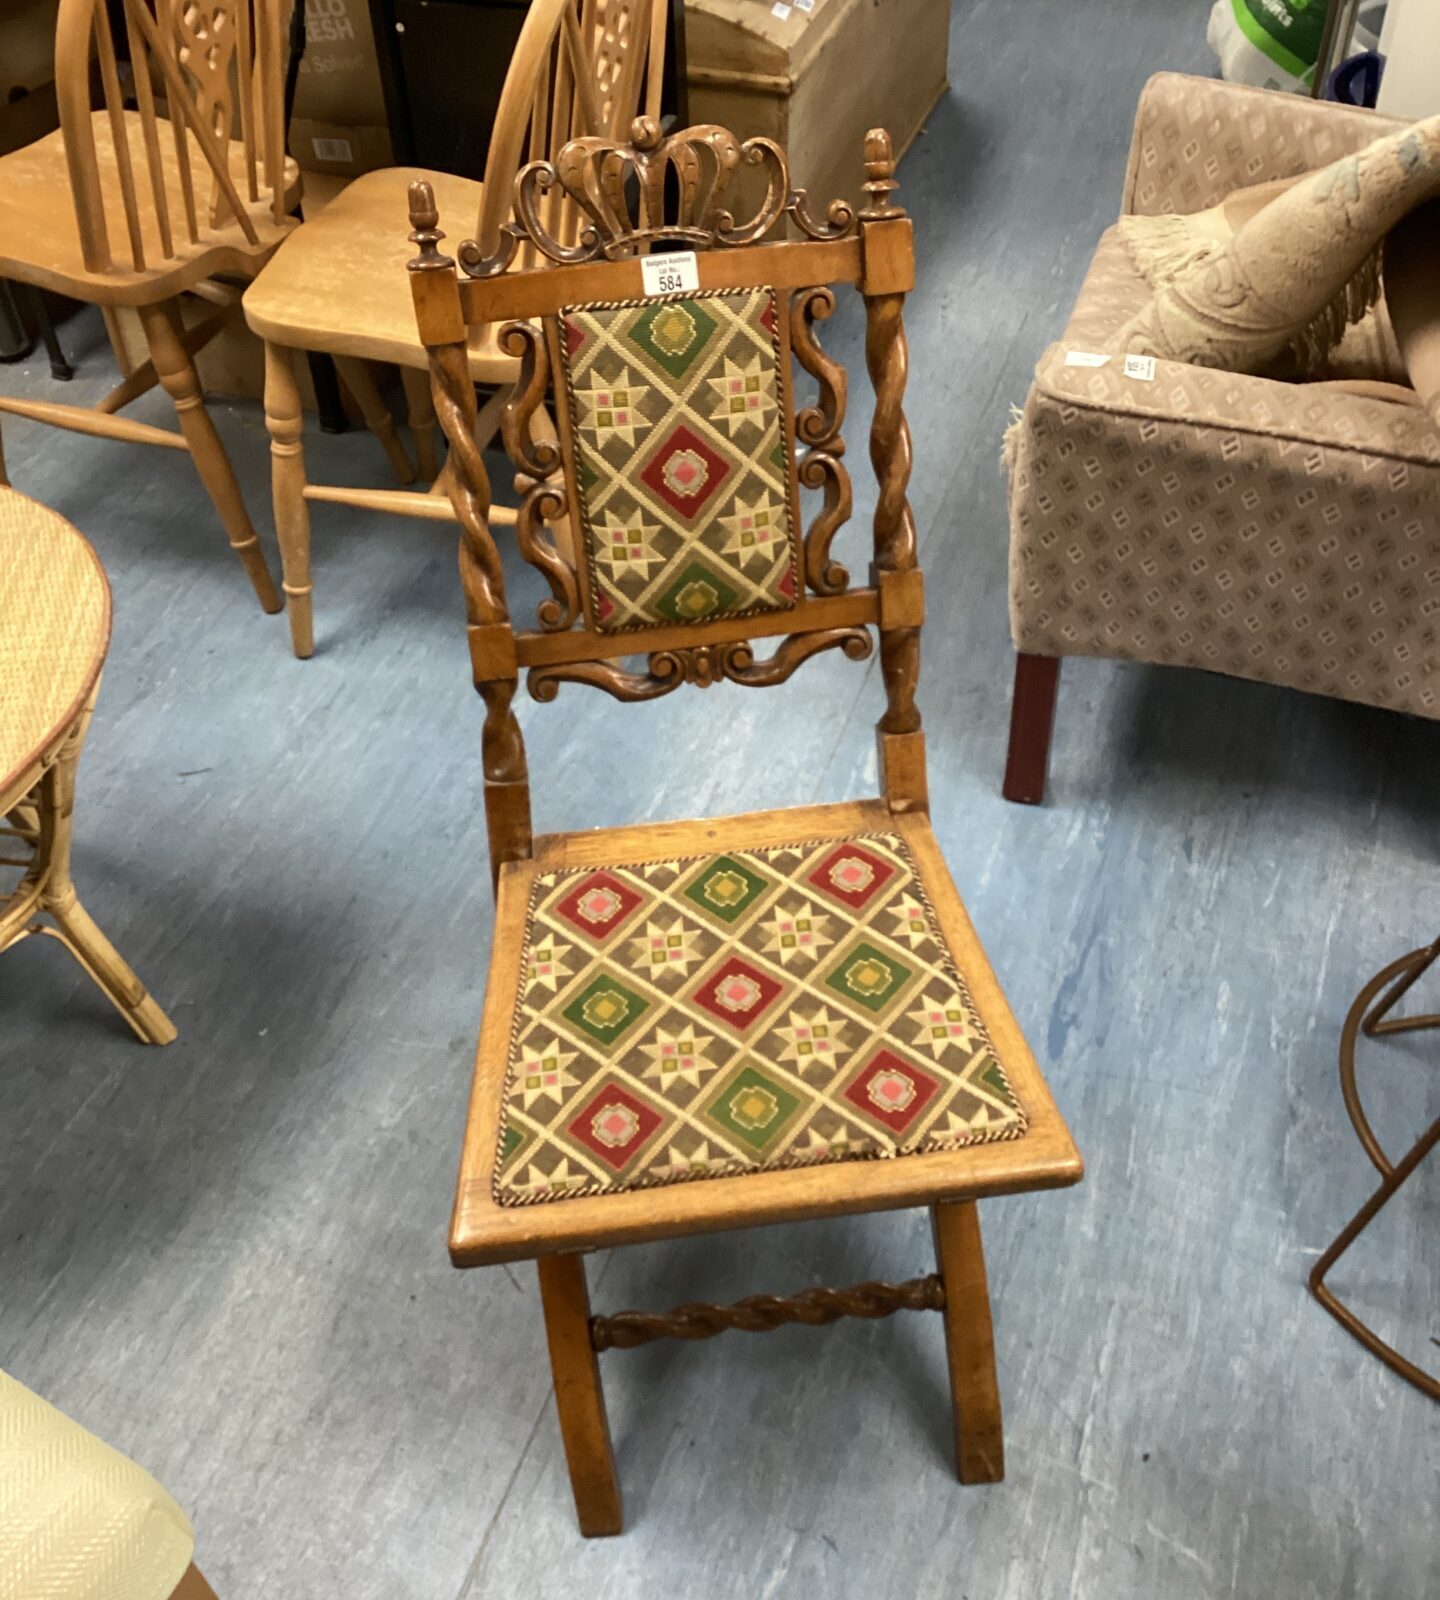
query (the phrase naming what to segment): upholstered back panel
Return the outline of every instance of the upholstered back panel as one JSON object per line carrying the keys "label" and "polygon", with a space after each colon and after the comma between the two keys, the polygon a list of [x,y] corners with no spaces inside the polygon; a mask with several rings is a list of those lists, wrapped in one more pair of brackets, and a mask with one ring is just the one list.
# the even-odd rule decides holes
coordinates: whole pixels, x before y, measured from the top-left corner
{"label": "upholstered back panel", "polygon": [[589,619],[603,633],[792,609],[801,586],[788,354],[775,292],[766,286],[565,308],[554,329],[568,412],[566,429],[584,552],[584,581]]}

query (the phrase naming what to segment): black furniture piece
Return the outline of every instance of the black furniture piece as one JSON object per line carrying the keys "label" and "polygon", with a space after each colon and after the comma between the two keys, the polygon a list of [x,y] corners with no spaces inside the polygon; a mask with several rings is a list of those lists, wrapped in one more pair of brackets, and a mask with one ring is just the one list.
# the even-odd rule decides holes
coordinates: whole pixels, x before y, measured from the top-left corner
{"label": "black furniture piece", "polygon": [[[368,0],[396,165],[424,167],[478,180],[483,179],[490,133],[508,66],[528,8],[526,0]],[[670,17],[662,97],[662,116],[686,125],[683,0],[670,0]]]}

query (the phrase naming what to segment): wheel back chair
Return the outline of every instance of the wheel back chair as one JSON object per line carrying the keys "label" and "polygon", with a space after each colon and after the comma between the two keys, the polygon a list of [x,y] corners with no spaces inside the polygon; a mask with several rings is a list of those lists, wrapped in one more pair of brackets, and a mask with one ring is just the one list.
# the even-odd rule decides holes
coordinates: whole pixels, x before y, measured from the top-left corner
{"label": "wheel back chair", "polygon": [[[205,405],[192,357],[223,327],[239,306],[238,292],[215,278],[252,278],[294,225],[288,214],[299,195],[299,170],[284,155],[281,0],[123,0],[136,109],[128,110],[106,0],[60,0],[54,57],[61,129],[0,160],[0,275],[104,307],[135,306],[151,356],[92,408],[0,396],[0,411],[94,436],[188,451],[264,609],[278,612],[280,601],[229,460]],[[121,416],[122,408],[160,383],[179,417],[179,433]],[[187,330],[181,323],[177,298],[188,290],[219,302],[214,313]],[[92,64],[99,80],[101,109],[92,109]]]}
{"label": "wheel back chair", "polygon": [[[533,0],[506,75],[488,152],[484,182],[409,168],[381,169],[358,178],[292,236],[245,294],[246,320],[266,345],[265,415],[272,440],[274,510],[295,654],[304,658],[314,650],[308,501],[329,502],[389,514],[449,521],[453,516],[438,465],[424,349],[418,340],[403,277],[404,242],[392,226],[411,181],[428,180],[447,214],[478,217],[478,238],[485,251],[493,250],[508,212],[514,178],[522,162],[554,154],[574,134],[619,134],[640,108],[658,114],[669,6],[666,0]],[[419,473],[431,490],[374,489],[310,483],[306,478],[295,358],[300,351],[329,352],[403,484],[417,477],[366,364],[373,360],[400,366]],[[497,390],[479,417],[479,444],[489,444],[519,366],[498,346],[493,330],[476,329],[468,352],[472,379]],[[555,438],[547,412],[537,407],[532,421],[542,437]],[[549,224],[563,233],[570,225],[555,194]],[[491,521],[514,523],[514,514],[496,506]]]}
{"label": "wheel back chair", "polygon": [[4,1373],[0,1371],[0,1600],[217,1600],[213,1590],[193,1562],[195,1537],[188,1517],[167,1491],[145,1470]]}
{"label": "wheel back chair", "polygon": [[[1061,657],[1087,655],[1200,668],[1433,717],[1440,716],[1440,655],[1433,618],[1440,590],[1440,436],[1425,410],[1321,383],[1292,383],[1160,359],[1151,375],[1131,376],[1113,338],[1151,293],[1114,227],[1100,241],[1063,337],[1043,353],[1010,446],[1010,614],[1016,661],[1005,797],[1033,804],[1043,799]],[[1373,112],[1166,72],[1146,84],[1137,112],[1121,209],[1143,216],[1202,212],[1239,188],[1318,169],[1404,125]],[[1333,352],[1324,379],[1409,381],[1382,305]]]}
{"label": "wheel back chair", "polygon": [[32,933],[58,938],[115,1005],[143,1043],[166,1044],[175,1039],[176,1029],[80,903],[69,867],[78,760],[95,703],[109,639],[111,615],[109,586],[95,551],[71,524],[50,509],[9,488],[0,489],[0,707],[0,839],[0,953]]}
{"label": "wheel back chair", "polygon": [[[998,1481],[1004,1454],[977,1198],[1077,1182],[1082,1163],[979,945],[928,822],[924,734],[915,700],[924,592],[906,489],[912,457],[902,403],[908,361],[901,312],[914,275],[911,222],[896,204],[889,136],[866,136],[866,208],[835,202],[817,219],[777,145],[703,125],[667,136],[641,118],[630,139],[582,138],[519,174],[514,214],[493,254],[461,244],[462,275],[445,255],[431,188],[412,189],[412,290],[450,460],[473,674],[484,703],[485,800],[497,905],[489,980],[450,1243],[458,1267],[536,1258],[565,1449],[583,1533],[618,1533],[621,1511],[596,1358],[606,1348],[922,1308],[944,1310],[960,1479]],[[880,798],[733,817],[534,837],[523,737],[512,706],[522,671],[532,697],[549,702],[564,682],[596,686],[622,701],[647,701],[689,684],[778,685],[822,650],[867,659],[877,626],[886,702],[878,727]],[[908,1282],[591,1317],[582,1256],[596,1247],[915,1205],[932,1207],[939,1272]],[[518,511],[517,546],[549,585],[534,628],[516,627],[507,609],[469,368],[470,330],[491,325],[522,373],[502,415],[505,449],[530,486]],[[839,282],[863,295],[875,411],[869,446],[879,485],[869,586],[854,588],[829,549],[852,504],[843,443],[847,375],[817,341]],[[640,254],[661,243],[696,251],[695,288],[647,297]],[[739,223],[722,207],[739,166],[764,169],[768,193],[756,216]],[[541,205],[558,186],[587,219],[569,246],[547,234]],[[541,518],[567,499],[578,510],[577,559],[560,549]],[[559,445],[535,439],[530,423],[554,376]],[[817,403],[794,409],[792,359],[819,385]],[[802,540],[799,486],[824,492]],[[512,272],[522,243],[554,265]],[[787,223],[806,237],[762,242]]]}

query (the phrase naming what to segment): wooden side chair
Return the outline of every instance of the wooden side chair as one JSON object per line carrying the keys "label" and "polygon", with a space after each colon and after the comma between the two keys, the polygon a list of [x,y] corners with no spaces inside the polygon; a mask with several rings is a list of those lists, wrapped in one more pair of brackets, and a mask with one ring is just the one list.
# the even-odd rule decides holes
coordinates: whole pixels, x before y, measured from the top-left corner
{"label": "wooden side chair", "polygon": [[[239,293],[214,279],[252,277],[294,225],[287,214],[299,195],[298,169],[284,156],[281,0],[123,0],[137,110],[127,109],[106,0],[59,0],[55,62],[61,129],[0,160],[0,275],[106,308],[127,305],[138,311],[151,357],[92,408],[0,396],[0,411],[94,436],[188,451],[265,611],[279,611],[280,601],[226,452],[207,410],[192,358],[236,313]],[[178,414],[179,433],[121,416],[121,409],[159,383]],[[214,313],[187,330],[181,323],[177,296],[188,289],[218,302]],[[104,106],[92,110],[92,63],[96,68]]]}
{"label": "wooden side chair", "polygon": [[[836,202],[817,219],[775,144],[702,125],[669,136],[642,118],[627,141],[583,137],[519,175],[515,212],[494,255],[461,245],[462,275],[442,253],[433,191],[412,190],[412,290],[450,460],[474,678],[486,707],[482,748],[489,843],[497,894],[494,946],[450,1243],[458,1267],[536,1258],[562,1433],[583,1533],[616,1534],[622,1519],[596,1353],[655,1340],[926,1308],[943,1311],[961,1480],[1000,1480],[1004,1449],[977,1200],[1079,1181],[1082,1163],[977,941],[928,821],[924,734],[916,701],[924,591],[907,491],[912,449],[901,405],[908,364],[901,309],[914,277],[911,222],[897,205],[889,136],[866,137],[864,210]],[[879,798],[717,819],[535,837],[516,695],[521,677],[541,702],[570,682],[641,702],[692,684],[779,685],[819,651],[868,658],[876,627],[887,703],[878,725]],[[583,1252],[653,1239],[918,1205],[931,1207],[939,1271],[908,1282],[594,1317],[588,1304]],[[501,423],[507,452],[531,486],[519,509],[517,548],[548,583],[535,628],[516,626],[507,608],[469,367],[471,329],[500,323],[499,346],[522,363]],[[869,585],[854,588],[829,549],[852,504],[843,446],[847,376],[817,340],[838,282],[863,295],[875,409],[869,447],[879,487]],[[766,170],[769,194],[757,216],[740,222],[724,209],[729,178],[742,165]],[[692,284],[648,296],[645,270],[675,257],[637,257],[667,243],[694,250]],[[587,225],[571,246],[548,235],[540,206],[558,186],[582,209]],[[541,513],[562,498],[578,508],[577,559],[546,535]],[[559,447],[535,440],[529,423],[555,378]],[[792,359],[818,384],[818,401],[795,409]],[[800,534],[799,487],[823,491],[807,532]],[[523,242],[556,265],[509,271]],[[765,244],[787,222],[806,237]]]}
{"label": "wooden side chair", "polygon": [[177,1037],[173,1024],[88,914],[78,897],[69,866],[78,759],[94,706],[110,636],[110,589],[95,551],[71,524],[49,509],[11,489],[0,487],[0,841],[0,870],[11,887],[0,886],[0,953],[29,934],[47,934],[63,944],[114,1004],[142,1042],[165,1045]]}
{"label": "wooden side chair", "polygon": [[[489,147],[484,182],[409,168],[384,169],[357,178],[288,241],[245,294],[246,320],[266,344],[266,419],[272,438],[274,504],[294,650],[303,659],[314,652],[309,503],[315,501],[422,519],[453,519],[439,469],[426,365],[402,275],[403,242],[392,226],[411,181],[427,180],[448,214],[478,217],[478,240],[493,250],[508,212],[514,178],[523,161],[553,154],[576,133],[620,133],[640,108],[658,115],[669,0],[532,0],[508,70]],[[429,491],[316,484],[307,479],[302,446],[302,416],[295,364],[299,352],[330,353],[403,484],[417,476],[367,366],[372,360],[400,366],[419,476],[431,484]],[[482,449],[494,437],[504,401],[518,374],[518,361],[500,349],[493,330],[480,328],[471,339],[468,359],[472,381],[496,389],[476,424]],[[535,409],[535,427],[552,440],[555,432],[543,408]],[[496,506],[493,521],[514,523],[514,514]],[[566,225],[552,204],[551,227]]]}
{"label": "wooden side chair", "polygon": [[193,1562],[194,1532],[183,1510],[149,1473],[8,1375],[0,1371],[0,1600],[216,1600],[214,1592]]}

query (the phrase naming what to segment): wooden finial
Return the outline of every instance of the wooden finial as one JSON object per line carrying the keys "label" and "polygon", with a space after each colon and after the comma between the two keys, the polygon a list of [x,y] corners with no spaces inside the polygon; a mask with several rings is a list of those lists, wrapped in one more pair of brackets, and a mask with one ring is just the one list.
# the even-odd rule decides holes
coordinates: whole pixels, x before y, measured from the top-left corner
{"label": "wooden finial", "polygon": [[875,219],[892,214],[900,209],[890,204],[890,196],[899,187],[894,177],[895,163],[890,135],[886,130],[877,128],[868,131],[864,140],[865,191],[869,199],[860,213],[861,218]]}
{"label": "wooden finial", "polygon": [[438,227],[438,211],[432,186],[428,181],[419,180],[410,182],[408,189],[409,217],[412,230],[409,235],[410,240],[419,246],[419,255],[408,262],[411,271],[443,270],[453,268],[454,262],[440,253],[437,245],[446,236]]}

